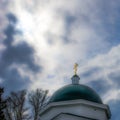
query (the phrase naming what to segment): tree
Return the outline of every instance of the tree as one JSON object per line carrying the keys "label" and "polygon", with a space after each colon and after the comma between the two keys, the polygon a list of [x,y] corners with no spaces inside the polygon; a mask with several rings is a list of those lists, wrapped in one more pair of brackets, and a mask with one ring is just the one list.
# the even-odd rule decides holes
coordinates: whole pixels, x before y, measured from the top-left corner
{"label": "tree", "polygon": [[18,92],[11,92],[10,96],[8,97],[7,102],[6,113],[5,111],[6,115],[6,119],[9,120],[29,120],[30,118],[29,114],[28,113],[28,108],[25,108],[26,93],[26,90],[22,90]]}
{"label": "tree", "polygon": [[44,91],[40,89],[35,89],[37,90],[30,92],[32,93],[29,93],[28,97],[30,105],[32,106],[33,115],[33,119],[36,120],[40,119],[39,118],[40,111],[44,105],[45,104],[45,100],[48,93],[48,90]]}
{"label": "tree", "polygon": [[4,89],[0,87],[0,119],[2,120],[6,120],[5,118],[4,111],[5,107],[6,109],[6,102],[7,101],[3,100],[2,95],[4,93]]}

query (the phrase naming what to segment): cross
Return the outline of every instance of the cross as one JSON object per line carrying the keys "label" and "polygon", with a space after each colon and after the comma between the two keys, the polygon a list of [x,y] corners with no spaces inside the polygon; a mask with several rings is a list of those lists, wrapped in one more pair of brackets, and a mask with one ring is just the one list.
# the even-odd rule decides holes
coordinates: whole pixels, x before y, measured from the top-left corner
{"label": "cross", "polygon": [[77,72],[78,64],[76,62],[74,65],[74,73],[76,76]]}

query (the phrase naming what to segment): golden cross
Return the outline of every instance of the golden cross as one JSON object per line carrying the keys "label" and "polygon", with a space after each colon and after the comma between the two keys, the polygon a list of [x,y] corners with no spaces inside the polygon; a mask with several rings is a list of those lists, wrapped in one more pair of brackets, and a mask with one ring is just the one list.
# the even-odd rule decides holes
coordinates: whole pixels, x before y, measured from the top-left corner
{"label": "golden cross", "polygon": [[78,64],[76,62],[74,65],[74,73],[76,76],[77,72]]}

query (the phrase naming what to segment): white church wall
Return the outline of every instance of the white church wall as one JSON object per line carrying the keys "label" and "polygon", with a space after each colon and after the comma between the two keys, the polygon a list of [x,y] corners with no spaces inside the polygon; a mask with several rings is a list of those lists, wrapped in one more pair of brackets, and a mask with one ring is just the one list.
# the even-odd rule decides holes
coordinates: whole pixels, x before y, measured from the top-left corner
{"label": "white church wall", "polygon": [[109,114],[109,111],[107,106],[102,104],[99,104],[91,102],[84,100],[72,100],[70,101],[58,102],[49,104],[46,108],[47,109],[45,109],[41,112],[41,116],[42,120],[50,120],[56,116],[63,113],[65,114],[66,113],[72,114],[78,116],[84,116],[88,118],[96,119],[101,120],[108,120],[107,117],[108,117],[107,114]]}
{"label": "white church wall", "polygon": [[90,120],[90,119],[77,116],[70,115],[66,114],[60,114],[60,115],[52,119],[55,120]]}

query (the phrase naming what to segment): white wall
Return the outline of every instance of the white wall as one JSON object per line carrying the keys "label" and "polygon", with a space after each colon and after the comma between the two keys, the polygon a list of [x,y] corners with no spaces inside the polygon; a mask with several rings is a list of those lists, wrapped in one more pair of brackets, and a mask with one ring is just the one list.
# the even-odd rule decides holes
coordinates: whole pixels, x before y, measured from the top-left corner
{"label": "white wall", "polygon": [[[110,115],[110,111],[107,105],[101,104],[96,103],[84,100],[70,100],[72,101],[56,102],[48,104],[48,106],[46,106],[46,108],[42,111],[41,112],[40,117],[41,115],[41,120],[51,120],[57,116],[61,114],[60,118],[61,117],[63,117],[67,112],[67,114],[71,114],[75,115],[75,116],[71,116],[71,118],[71,119],[68,120],[72,120],[72,118],[76,116],[83,116],[88,118],[100,120],[108,120],[108,119]],[[78,117],[74,118],[74,120],[76,120],[78,119],[76,118]],[[54,120],[60,119],[60,120],[62,119],[58,118]],[[67,120],[67,116],[66,119]]]}

